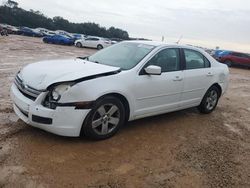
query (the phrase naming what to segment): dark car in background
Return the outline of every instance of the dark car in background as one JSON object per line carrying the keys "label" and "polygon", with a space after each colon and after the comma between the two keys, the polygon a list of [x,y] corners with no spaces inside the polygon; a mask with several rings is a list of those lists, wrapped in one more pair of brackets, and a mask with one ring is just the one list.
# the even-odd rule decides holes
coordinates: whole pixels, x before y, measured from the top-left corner
{"label": "dark car in background", "polygon": [[6,33],[7,31],[7,34],[17,34],[17,33],[19,29],[14,26],[13,26],[6,24],[0,24],[0,27],[3,31],[4,29]]}
{"label": "dark car in background", "polygon": [[10,34],[17,34],[19,30],[17,27],[9,25],[8,26],[7,24],[6,29],[9,35]]}
{"label": "dark car in background", "polygon": [[227,52],[229,53],[225,53],[223,54],[222,52],[221,56],[218,57],[218,60],[219,62],[227,64],[229,67],[234,65],[238,65],[250,67],[250,57],[249,55],[245,53],[235,52]]}
{"label": "dark car in background", "polygon": [[3,36],[5,35],[8,36],[8,33],[6,29],[0,25],[0,35]]}
{"label": "dark car in background", "polygon": [[73,45],[75,40],[73,38],[63,35],[54,35],[52,36],[47,36],[43,38],[43,42],[48,43],[56,44],[69,45]]}
{"label": "dark car in background", "polygon": [[43,37],[43,34],[32,29],[27,27],[20,27],[19,32],[18,30],[17,34],[26,36],[39,37]]}

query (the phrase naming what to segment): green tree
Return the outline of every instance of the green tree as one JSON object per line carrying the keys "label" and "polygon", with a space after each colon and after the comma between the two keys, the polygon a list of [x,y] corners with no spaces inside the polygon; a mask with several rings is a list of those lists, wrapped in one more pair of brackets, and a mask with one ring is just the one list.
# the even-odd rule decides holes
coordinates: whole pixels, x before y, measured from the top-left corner
{"label": "green tree", "polygon": [[8,0],[3,6],[0,6],[0,22],[16,26],[25,26],[33,28],[41,27],[46,28],[50,30],[63,30],[67,31],[71,33],[79,33],[96,36],[114,38],[129,39],[128,32],[118,28],[113,27],[107,28],[103,27],[98,24],[90,22],[84,23],[72,23],[60,16],[57,16],[51,19],[45,16],[42,12],[33,10],[32,9],[28,11],[18,7],[18,3],[12,0]]}

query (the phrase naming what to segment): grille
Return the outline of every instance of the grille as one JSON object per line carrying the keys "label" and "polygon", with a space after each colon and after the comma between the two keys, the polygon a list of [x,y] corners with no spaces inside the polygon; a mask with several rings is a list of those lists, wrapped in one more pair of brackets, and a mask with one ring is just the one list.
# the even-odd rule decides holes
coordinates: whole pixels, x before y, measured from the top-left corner
{"label": "grille", "polygon": [[35,89],[23,83],[23,82],[18,75],[15,77],[15,81],[14,82],[17,87],[22,94],[28,98],[34,101],[38,96],[41,92],[41,91]]}

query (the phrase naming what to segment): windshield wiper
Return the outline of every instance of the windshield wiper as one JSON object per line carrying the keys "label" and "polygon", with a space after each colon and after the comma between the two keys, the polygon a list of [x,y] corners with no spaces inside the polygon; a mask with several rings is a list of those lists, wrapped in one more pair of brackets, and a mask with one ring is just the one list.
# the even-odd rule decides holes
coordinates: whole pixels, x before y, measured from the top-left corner
{"label": "windshield wiper", "polygon": [[101,63],[98,61],[89,61],[89,57],[76,57],[83,60],[87,60],[87,61],[99,64]]}
{"label": "windshield wiper", "polygon": [[89,60],[89,58],[87,57],[76,57],[83,60]]}

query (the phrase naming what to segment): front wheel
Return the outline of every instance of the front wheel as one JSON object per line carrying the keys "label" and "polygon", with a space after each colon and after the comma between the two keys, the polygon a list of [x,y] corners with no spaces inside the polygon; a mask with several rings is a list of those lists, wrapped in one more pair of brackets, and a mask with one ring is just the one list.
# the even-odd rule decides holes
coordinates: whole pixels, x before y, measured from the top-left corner
{"label": "front wheel", "polygon": [[206,114],[210,113],[216,108],[219,98],[219,93],[220,93],[218,88],[215,86],[211,86],[213,87],[210,87],[203,98],[201,103],[198,108],[200,112]]}
{"label": "front wheel", "polygon": [[93,139],[98,140],[106,139],[114,135],[123,125],[125,121],[125,111],[124,106],[120,100],[116,98],[111,96],[107,96],[97,101],[93,108],[87,116],[82,128],[82,133],[89,138]]}

